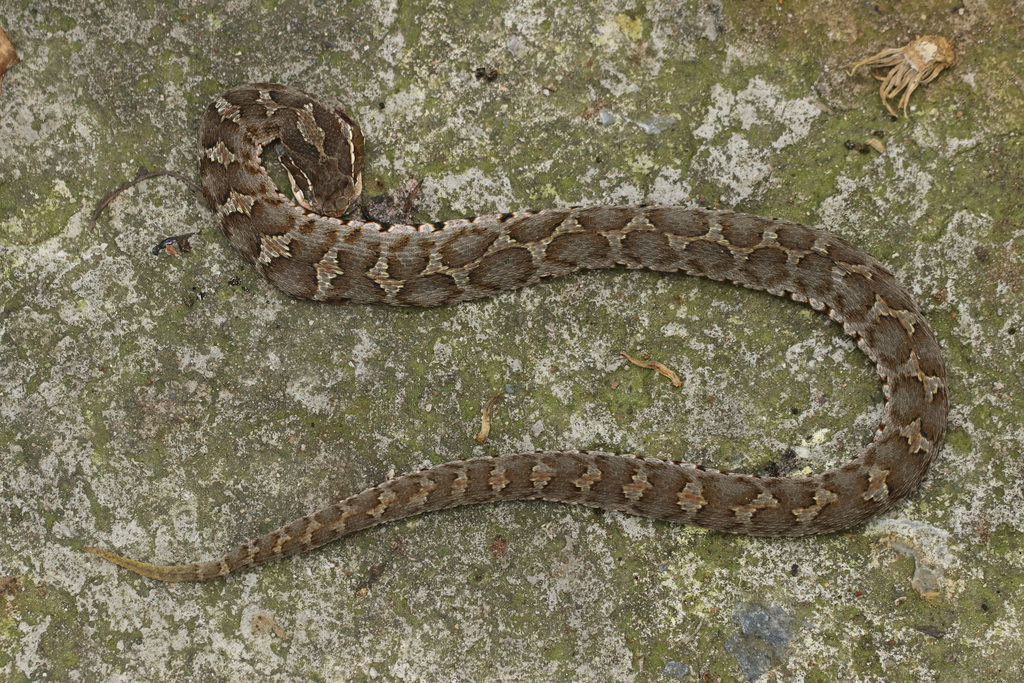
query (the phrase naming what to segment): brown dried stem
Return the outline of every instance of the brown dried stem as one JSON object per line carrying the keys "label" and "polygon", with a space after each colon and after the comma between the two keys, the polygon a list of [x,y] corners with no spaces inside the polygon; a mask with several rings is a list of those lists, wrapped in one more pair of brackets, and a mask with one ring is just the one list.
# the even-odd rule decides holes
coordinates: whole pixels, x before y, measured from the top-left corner
{"label": "brown dried stem", "polygon": [[120,186],[102,200],[97,206],[89,222],[88,229],[92,230],[102,212],[111,201],[124,191],[150,178],[161,176],[171,176],[185,183],[189,188],[201,201],[206,208],[212,211],[212,205],[203,188],[187,177],[177,172],[171,171],[155,171],[151,172],[144,168],[140,167],[135,177]]}
{"label": "brown dried stem", "polygon": [[676,373],[660,362],[635,359],[624,351],[620,354],[625,357],[633,364],[648,369],[652,369],[669,378],[674,386],[678,387],[682,385],[682,381]]}

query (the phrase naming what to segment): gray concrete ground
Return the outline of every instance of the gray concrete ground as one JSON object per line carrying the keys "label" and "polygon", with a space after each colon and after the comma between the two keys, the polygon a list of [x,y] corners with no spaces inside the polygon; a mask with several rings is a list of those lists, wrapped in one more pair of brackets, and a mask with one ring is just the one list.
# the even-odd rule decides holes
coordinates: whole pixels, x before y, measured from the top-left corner
{"label": "gray concrete ground", "polygon": [[[3,80],[0,115],[0,677],[7,681],[308,681],[1011,680],[1023,658],[1024,497],[1021,483],[1024,230],[1022,140],[1024,8],[1011,2],[898,3],[782,2],[390,2],[196,1],[181,4],[0,0],[0,22],[24,59]],[[81,553],[90,544],[160,563],[202,559],[395,473],[454,458],[526,449],[586,447],[634,452],[753,472],[817,470],[845,459],[872,436],[882,390],[864,356],[828,320],[804,307],[718,283],[652,274],[591,273],[456,308],[418,311],[295,303],[270,288],[232,251],[211,218],[179,182],[157,179],[121,195],[91,232],[86,226],[96,201],[144,166],[195,173],[194,131],[205,103],[226,86],[260,79],[292,83],[346,107],[367,133],[367,191],[380,196],[420,178],[419,219],[593,202],[700,203],[807,222],[838,232],[889,263],[921,301],[947,352],[952,391],[951,429],[939,461],[919,492],[884,518],[839,536],[786,541],[735,537],[540,502],[462,509],[395,524],[217,584],[163,586]],[[911,118],[890,119],[868,74],[848,75],[842,65],[922,33],[953,38],[962,61],[912,97]],[[660,359],[685,378],[682,388],[625,362],[619,350]],[[148,249],[165,236],[201,230],[188,254],[152,256]],[[501,393],[488,443],[474,441],[484,401]],[[846,148],[871,138],[884,143],[884,153]],[[494,81],[474,76],[477,67],[498,70]]]}

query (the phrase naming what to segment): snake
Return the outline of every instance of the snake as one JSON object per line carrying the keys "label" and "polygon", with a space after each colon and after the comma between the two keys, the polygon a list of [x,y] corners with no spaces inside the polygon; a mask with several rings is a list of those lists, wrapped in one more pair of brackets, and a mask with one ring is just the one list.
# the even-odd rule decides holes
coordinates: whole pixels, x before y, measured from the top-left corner
{"label": "snake", "polygon": [[[836,321],[875,366],[883,387],[883,407],[873,439],[848,462],[809,476],[759,476],[659,458],[590,450],[545,450],[450,461],[398,476],[287,523],[212,560],[180,565],[153,565],[90,546],[84,550],[153,580],[178,582],[215,580],[263,563],[309,551],[358,531],[411,516],[471,504],[535,499],[580,505],[724,532],[776,538],[831,533],[855,527],[886,511],[917,489],[942,445],[948,417],[948,385],[940,345],[914,297],[881,262],[840,236],[798,223],[723,210],[661,205],[589,206],[515,212],[419,224],[387,224],[353,216],[362,189],[363,137],[360,127],[345,113],[288,84],[257,83],[230,88],[212,100],[199,126],[199,169],[204,189],[228,240],[272,285],[291,297],[319,302],[429,307],[470,301],[584,269],[623,268],[702,276],[805,303]],[[292,188],[292,198],[280,191],[262,161],[263,149],[276,142]]]}

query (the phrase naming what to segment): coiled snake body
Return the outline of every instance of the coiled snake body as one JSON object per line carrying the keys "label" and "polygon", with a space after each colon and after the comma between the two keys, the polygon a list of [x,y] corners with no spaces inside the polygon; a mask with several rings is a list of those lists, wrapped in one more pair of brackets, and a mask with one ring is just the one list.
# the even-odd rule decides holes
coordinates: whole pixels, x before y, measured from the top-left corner
{"label": "coiled snake body", "polygon": [[[940,447],[947,419],[947,383],[939,345],[913,297],[880,262],[840,237],[804,225],[739,213],[669,206],[605,206],[512,213],[420,225],[387,225],[341,218],[361,192],[362,137],[358,127],[339,110],[332,110],[294,87],[256,83],[227,90],[206,109],[199,135],[201,177],[229,241],[274,285],[291,296],[319,301],[434,306],[476,299],[577,270],[623,266],[698,275],[798,300],[830,315],[875,364],[884,384],[884,408],[873,442],[845,464],[813,476],[787,478],[725,473],[691,464],[593,451],[544,451],[449,462],[392,479],[290,523],[215,560],[180,566],[150,565],[93,548],[87,550],[145,576],[166,581],[200,581],[218,578],[257,564],[306,551],[365,528],[417,514],[473,503],[536,499],[578,504],[728,532],[769,536],[794,536],[832,532],[859,524],[884,511],[916,489]],[[263,146],[280,139],[298,205],[280,192],[260,161]]]}

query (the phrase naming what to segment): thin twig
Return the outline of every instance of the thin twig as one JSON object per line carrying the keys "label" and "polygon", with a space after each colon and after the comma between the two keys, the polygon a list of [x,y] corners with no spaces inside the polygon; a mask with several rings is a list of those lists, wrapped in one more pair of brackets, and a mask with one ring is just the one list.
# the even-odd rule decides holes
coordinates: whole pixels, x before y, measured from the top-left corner
{"label": "thin twig", "polygon": [[168,176],[178,179],[187,185],[194,195],[201,199],[202,205],[209,210],[213,210],[210,200],[205,191],[201,186],[182,174],[174,171],[149,171],[141,166],[135,177],[121,185],[98,204],[90,220],[88,228],[91,232],[99,217],[108,204],[115,198],[124,191],[131,188],[145,180],[160,176]]}
{"label": "thin twig", "polygon": [[677,387],[682,386],[683,383],[676,373],[660,362],[654,361],[647,361],[634,358],[622,350],[620,354],[628,359],[632,363],[640,367],[654,370],[670,379],[673,385]]}

